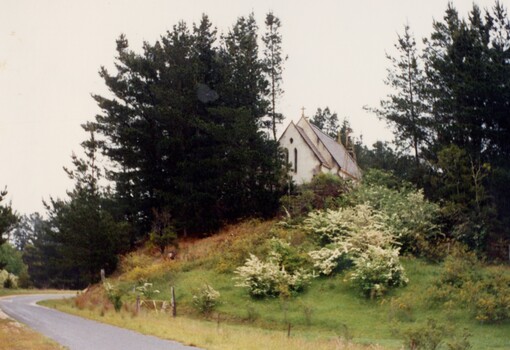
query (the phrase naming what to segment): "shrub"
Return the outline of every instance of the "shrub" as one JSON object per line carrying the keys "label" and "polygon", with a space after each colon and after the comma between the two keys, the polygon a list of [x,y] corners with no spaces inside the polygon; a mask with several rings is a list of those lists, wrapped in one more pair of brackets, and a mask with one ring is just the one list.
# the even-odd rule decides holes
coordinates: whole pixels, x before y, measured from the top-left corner
{"label": "shrub", "polygon": [[[318,269],[319,273],[323,275],[330,275],[333,273],[338,271],[340,266],[344,265],[348,265],[350,260],[348,256],[348,249],[346,246],[342,247],[334,246],[330,248],[326,247],[319,250],[309,252],[309,254],[312,259],[314,263],[314,267]],[[341,264],[344,260],[345,264]]]}
{"label": "shrub", "polygon": [[282,196],[281,201],[281,205],[285,211],[291,218],[295,218],[305,214],[315,209],[335,209],[339,207],[339,197],[350,190],[351,184],[347,181],[331,174],[320,173],[315,176],[310,183],[304,184],[296,188],[293,194]]}
{"label": "shrub", "polygon": [[493,323],[505,321],[510,319],[510,277],[508,276],[497,274],[488,274],[481,280],[474,283],[474,288],[466,288],[469,292],[465,294],[466,300],[472,306],[475,317],[478,321],[485,323]]}
{"label": "shrub", "polygon": [[[315,237],[323,245],[342,240],[349,236],[353,241],[357,241],[362,244],[356,247],[362,250],[366,244],[373,244],[387,246],[393,242],[393,233],[384,224],[385,220],[384,216],[381,212],[374,210],[369,205],[356,205],[358,206],[335,210],[319,211],[310,213],[303,223],[303,229],[307,232]],[[359,239],[362,235],[369,236],[370,239]]]}
{"label": "shrub", "polygon": [[4,280],[3,287],[7,289],[11,289],[14,288],[14,283],[10,276],[9,276]]}
{"label": "shrub", "polygon": [[153,284],[148,282],[147,281],[142,279],[138,282],[140,286],[136,287],[136,291],[140,292],[145,299],[152,300],[155,294],[159,294],[161,292],[158,290],[153,288]]}
{"label": "shrub", "polygon": [[369,171],[364,176],[363,183],[355,188],[348,196],[348,201],[354,205],[366,204],[383,214],[384,225],[395,234],[397,239],[401,245],[402,252],[411,253],[418,255],[422,253],[419,243],[425,241],[429,242],[436,241],[442,237],[441,228],[437,222],[440,215],[440,209],[438,205],[426,200],[422,190],[413,189],[411,185],[403,184],[399,187],[391,180],[391,176],[380,171]]}
{"label": "shrub", "polygon": [[220,297],[220,293],[213,288],[213,287],[208,284],[204,284],[193,296],[193,305],[201,314],[208,315],[215,309],[219,302]]}
{"label": "shrub", "polygon": [[105,280],[103,283],[103,287],[106,293],[108,299],[112,304],[113,305],[116,312],[119,312],[121,309],[123,304],[121,298],[122,300],[122,291],[116,286],[114,286],[107,281]]}
{"label": "shrub", "polygon": [[351,261],[362,253],[367,251],[372,246],[388,249],[393,247],[395,243],[394,237],[391,231],[386,228],[383,223],[383,215],[366,205],[358,205],[356,207],[320,213],[311,213],[304,223],[305,229],[309,232],[314,233],[324,240],[325,237],[332,242],[319,250],[308,252],[314,263],[314,267],[318,269],[321,274],[328,275],[342,267],[350,267]]}
{"label": "shrub", "polygon": [[426,324],[417,324],[402,331],[401,334],[404,340],[404,345],[405,349],[414,350],[437,350],[443,341],[447,334],[447,331],[444,326],[438,325],[436,321],[432,319],[429,319]]}
{"label": "shrub", "polygon": [[251,253],[244,266],[236,268],[234,273],[238,275],[235,279],[239,281],[235,286],[248,288],[249,294],[253,297],[272,297],[280,295],[284,295],[301,291],[308,283],[312,276],[308,273],[302,270],[297,270],[292,273],[287,272],[284,266],[279,265],[278,257],[274,255],[269,258],[266,262],[262,261]]}
{"label": "shrub", "polygon": [[127,254],[121,258],[120,269],[123,273],[129,272],[136,268],[142,269],[148,267],[153,264],[153,258],[147,255],[137,252],[133,252],[128,254]]}
{"label": "shrub", "polygon": [[370,246],[366,251],[361,253],[354,258],[354,270],[351,276],[351,279],[356,287],[361,291],[364,296],[372,298],[382,296],[388,288],[397,287],[406,285],[408,281],[403,268],[399,261],[399,254],[397,249],[385,249],[375,246]]}

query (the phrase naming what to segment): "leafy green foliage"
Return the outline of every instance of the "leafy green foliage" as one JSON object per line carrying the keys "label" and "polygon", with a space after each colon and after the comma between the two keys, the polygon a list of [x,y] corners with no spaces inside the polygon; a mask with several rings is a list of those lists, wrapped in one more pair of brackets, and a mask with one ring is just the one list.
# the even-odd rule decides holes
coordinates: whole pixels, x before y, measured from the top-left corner
{"label": "leafy green foliage", "polygon": [[[387,82],[395,91],[381,102],[381,109],[375,112],[393,125],[398,147],[413,150],[415,170],[410,170],[408,166],[401,168],[394,162],[393,168],[399,171],[398,177],[410,179],[417,185],[424,188],[428,196],[435,200],[444,200],[444,209],[446,229],[452,232],[452,236],[479,251],[489,253],[495,258],[503,258],[504,250],[496,251],[489,246],[494,242],[510,242],[510,207],[508,203],[510,164],[509,129],[507,111],[510,98],[510,86],[505,83],[510,77],[510,62],[507,58],[510,41],[510,20],[507,9],[497,0],[492,7],[485,10],[474,4],[466,19],[460,16],[453,3],[449,3],[442,19],[433,22],[432,34],[424,40],[425,48],[420,53],[408,26],[398,40],[396,47],[399,52],[397,57],[390,57],[391,63]],[[407,163],[405,155],[399,158]]]}
{"label": "leafy green foliage", "polygon": [[354,258],[354,266],[351,278],[354,284],[361,292],[366,297],[375,298],[383,296],[389,288],[401,287],[407,285],[408,279],[399,260],[399,253],[398,249],[385,249],[371,244],[367,249],[358,254]]}
{"label": "leafy green foliage", "polygon": [[373,208],[381,213],[382,224],[389,230],[394,233],[403,253],[412,253],[416,255],[427,254],[426,247],[426,242],[436,242],[443,237],[439,220],[440,214],[440,209],[438,205],[425,199],[423,191],[413,189],[409,184],[396,188],[397,182],[390,174],[377,170],[370,170],[364,176],[363,183],[352,191],[349,195],[351,203],[363,203]]}
{"label": "leafy green foliage", "polygon": [[208,284],[204,284],[197,292],[193,294],[193,305],[201,314],[205,315],[209,315],[216,308],[219,303],[219,300],[221,296],[219,292],[214,289],[213,287]]}
{"label": "leafy green foliage", "polygon": [[465,247],[460,247],[456,246],[445,261],[443,269],[438,279],[429,291],[431,303],[456,304],[461,305],[470,309],[473,318],[483,323],[493,323],[502,322],[510,319],[510,277],[502,271],[500,272],[496,271],[482,272],[483,265],[478,259],[474,253],[467,251]]}
{"label": "leafy green foliage", "polygon": [[8,243],[4,243],[4,244],[0,246],[0,261],[3,261],[5,264],[4,269],[13,274],[19,276],[22,271],[27,268],[23,262],[21,252],[17,251],[13,246]]}
{"label": "leafy green foliage", "polygon": [[119,312],[121,309],[123,304],[122,300],[123,292],[117,287],[106,280],[104,281],[103,282],[103,287],[106,293],[108,299],[112,304],[113,305],[116,312]]}
{"label": "leafy green foliage", "polygon": [[291,257],[290,248],[289,244],[278,239],[273,239],[272,244],[273,248],[270,252],[267,260],[263,261],[254,255],[250,254],[244,265],[237,268],[234,273],[238,275],[235,279],[239,282],[235,286],[248,288],[249,294],[253,297],[258,298],[280,296],[287,297],[303,290],[312,277],[312,275],[296,265]]}
{"label": "leafy green foliage", "polygon": [[297,218],[315,209],[335,209],[339,207],[339,197],[350,190],[352,184],[345,180],[331,174],[321,173],[313,177],[310,183],[306,183],[293,189],[292,193],[282,196],[280,201],[286,215],[290,216],[290,218]]}

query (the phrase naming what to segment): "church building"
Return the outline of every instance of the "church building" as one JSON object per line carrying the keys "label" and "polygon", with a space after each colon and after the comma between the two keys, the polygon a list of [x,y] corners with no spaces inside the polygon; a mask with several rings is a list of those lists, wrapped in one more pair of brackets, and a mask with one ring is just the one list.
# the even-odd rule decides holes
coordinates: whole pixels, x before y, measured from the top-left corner
{"label": "church building", "polygon": [[280,146],[286,150],[287,161],[291,166],[290,173],[295,183],[300,184],[310,182],[315,175],[321,173],[327,173],[334,174],[345,179],[357,180],[361,179],[361,171],[354,158],[343,145],[335,140],[308,121],[306,117],[302,116],[298,123],[291,122],[285,130],[279,140]]}

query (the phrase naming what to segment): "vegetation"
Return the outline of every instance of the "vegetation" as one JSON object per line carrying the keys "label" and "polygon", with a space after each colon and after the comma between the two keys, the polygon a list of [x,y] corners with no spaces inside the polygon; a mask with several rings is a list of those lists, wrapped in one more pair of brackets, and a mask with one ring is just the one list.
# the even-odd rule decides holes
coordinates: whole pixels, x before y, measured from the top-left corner
{"label": "vegetation", "polygon": [[475,3],[466,20],[459,15],[453,3],[449,3],[443,19],[434,22],[431,36],[423,40],[425,46],[421,51],[417,46],[409,27],[405,26],[403,35],[398,37],[397,56],[389,57],[391,65],[386,83],[393,88],[393,93],[381,101],[381,108],[374,111],[394,127],[398,147],[404,150],[412,150],[414,162],[409,164],[412,168],[398,174],[424,188],[428,197],[443,202],[443,217],[449,236],[461,241],[480,252],[490,253],[492,258],[500,258],[507,255],[499,246],[499,242],[509,242],[510,236],[508,221],[510,217],[509,205],[505,194],[509,191],[510,157],[508,120],[506,110],[510,86],[504,83],[510,78],[510,62],[506,59],[510,42],[510,20],[502,2],[496,1],[492,8],[482,11]]}
{"label": "vegetation", "polygon": [[0,316],[0,340],[1,348],[5,349],[20,350],[51,350],[64,349],[53,341],[46,338],[22,325],[21,324],[9,319],[2,319]]}
{"label": "vegetation", "polygon": [[[407,257],[399,258],[409,281],[407,287],[388,290],[385,295],[377,299],[366,299],[360,296],[358,287],[352,283],[349,269],[338,273],[333,277],[320,277],[313,279],[304,291],[290,296],[280,296],[261,299],[251,297],[245,290],[235,287],[234,273],[223,265],[222,256],[239,256],[238,264],[242,265],[251,252],[262,257],[266,256],[275,248],[266,237],[272,236],[289,242],[299,257],[310,248],[307,234],[296,228],[284,228],[276,222],[262,222],[251,221],[228,227],[217,235],[193,242],[181,241],[179,253],[175,261],[163,259],[155,249],[147,248],[131,254],[122,259],[121,266],[124,272],[113,281],[124,293],[124,305],[118,318],[114,316],[113,307],[106,297],[101,297],[101,289],[92,290],[82,295],[65,309],[104,321],[127,324],[134,329],[141,329],[146,332],[159,332],[159,322],[194,322],[187,319],[203,319],[203,314],[196,306],[194,297],[205,284],[213,286],[221,295],[221,301],[206,318],[213,321],[202,325],[216,330],[218,316],[221,330],[238,328],[242,332],[252,332],[247,326],[275,330],[284,339],[289,323],[291,324],[291,339],[281,347],[290,349],[301,336],[311,340],[320,347],[325,341],[330,347],[346,339],[352,344],[377,344],[381,347],[400,348],[409,338],[408,331],[427,333],[428,320],[432,318],[439,329],[448,329],[447,334],[441,334],[442,346],[462,341],[466,327],[471,335],[466,340],[476,349],[490,349],[507,347],[510,322],[502,320],[490,323],[476,319],[476,310],[464,303],[438,299],[433,292],[435,284],[443,284],[441,276],[451,269],[449,263],[429,263],[424,260]],[[136,293],[132,293],[133,286],[138,284],[140,276],[153,283],[153,287],[160,291],[156,298],[162,300],[170,300],[171,294],[168,286],[175,286],[178,318],[174,320],[167,314],[143,311],[138,318],[133,315]],[[494,267],[478,262],[477,272],[489,278],[493,273],[509,277],[510,273],[509,267]],[[211,335],[211,343],[228,347],[232,340]],[[462,296],[462,287],[448,294]],[[132,266],[138,266],[137,273],[133,274]],[[174,333],[175,339],[187,340]],[[205,344],[190,340],[195,344]],[[454,252],[453,245],[449,251]],[[295,257],[287,259],[293,261]]]}

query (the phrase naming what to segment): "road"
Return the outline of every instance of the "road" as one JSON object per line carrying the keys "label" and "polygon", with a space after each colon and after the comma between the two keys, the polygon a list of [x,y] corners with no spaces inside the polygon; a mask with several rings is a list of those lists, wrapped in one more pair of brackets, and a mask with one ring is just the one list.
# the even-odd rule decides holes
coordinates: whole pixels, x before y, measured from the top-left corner
{"label": "road", "polygon": [[198,348],[183,345],[173,341],[163,340],[152,336],[148,336],[129,330],[96,322],[37,305],[38,301],[42,300],[63,298],[62,294],[12,296],[0,299],[0,308],[6,314],[53,340],[72,350],[113,350],[117,349],[128,350],[189,350]]}

